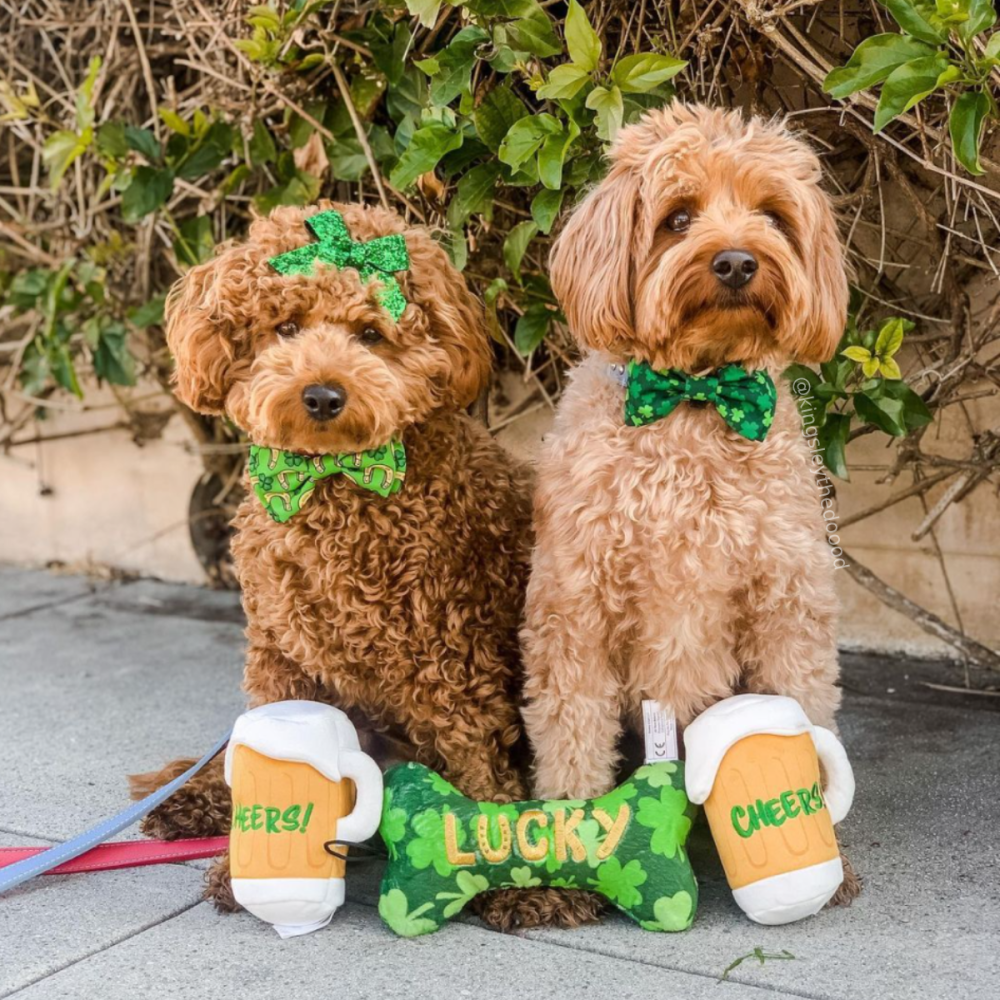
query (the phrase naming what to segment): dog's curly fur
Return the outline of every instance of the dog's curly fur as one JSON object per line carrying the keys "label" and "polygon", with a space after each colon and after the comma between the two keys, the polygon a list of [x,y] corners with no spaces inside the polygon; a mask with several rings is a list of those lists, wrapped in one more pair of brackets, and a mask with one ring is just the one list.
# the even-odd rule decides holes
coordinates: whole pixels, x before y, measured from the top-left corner
{"label": "dog's curly fur", "polygon": [[[546,797],[592,797],[613,785],[623,720],[638,726],[643,698],[653,698],[673,708],[682,726],[718,699],[742,690],[793,696],[816,724],[831,726],[839,703],[833,560],[825,540],[814,464],[794,404],[778,376],[790,360],[819,362],[831,357],[844,326],[848,293],[842,250],[815,154],[778,124],[743,120],[738,113],[674,104],[619,132],[608,176],[576,210],[553,251],[552,283],[576,337],[589,352],[573,373],[539,467],[535,506],[536,542],[522,637],[527,678],[524,720],[536,755],[536,793]],[[608,377],[609,364],[631,358],[696,372],[732,362],[769,370],[779,387],[778,410],[766,442],[750,442],[728,429],[714,409],[682,405],[669,417],[638,429],[624,425],[623,390]],[[760,267],[750,284],[736,292],[722,285],[710,268],[717,252],[732,248],[752,252]],[[687,211],[690,226],[671,221]],[[852,875],[845,895],[857,889]]]}
{"label": "dog's curly fur", "polygon": [[[172,291],[167,304],[168,341],[176,360],[176,395],[196,411],[227,415],[258,444],[309,454],[363,450],[402,434],[409,464],[403,489],[386,500],[339,476],[321,480],[302,511],[285,524],[274,524],[257,498],[249,495],[238,511],[233,550],[248,622],[244,684],[251,706],[297,698],[325,701],[359,714],[409,756],[440,771],[464,793],[478,799],[517,800],[527,791],[514,753],[522,735],[518,707],[520,676],[518,634],[531,545],[530,485],[525,471],[461,410],[477,397],[489,376],[490,354],[481,309],[437,242],[385,209],[320,204],[340,211],[356,241],[398,232],[405,236],[411,267],[397,276],[409,306],[396,323],[377,302],[378,281],[363,282],[353,269],[317,266],[312,276],[282,276],[267,261],[312,239],[303,223],[310,210],[283,208],[252,223],[247,240],[222,246],[213,260],[191,270]],[[163,837],[218,834],[228,830],[230,799],[218,761],[148,817],[146,832]],[[479,910],[501,928],[555,922],[573,926],[592,917],[597,907],[586,895],[537,891],[485,899]],[[332,383],[346,391],[346,408],[334,419],[319,423],[306,413],[302,393],[307,386]],[[233,907],[225,859],[210,872],[208,893],[223,908]],[[133,779],[133,794],[142,795],[179,773],[189,761],[176,761],[160,772]]]}

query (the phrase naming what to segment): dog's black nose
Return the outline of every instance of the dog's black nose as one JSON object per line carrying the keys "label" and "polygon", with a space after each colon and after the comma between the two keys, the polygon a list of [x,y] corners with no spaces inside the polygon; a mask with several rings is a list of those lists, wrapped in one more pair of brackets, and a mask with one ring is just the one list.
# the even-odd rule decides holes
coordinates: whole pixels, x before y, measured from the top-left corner
{"label": "dog's black nose", "polygon": [[742,288],[751,280],[758,269],[758,263],[756,259],[751,253],[741,250],[726,250],[718,253],[712,261],[712,270],[720,282],[730,288],[735,289]]}
{"label": "dog's black nose", "polygon": [[340,386],[329,384],[324,385],[314,384],[305,388],[302,394],[303,403],[309,416],[316,421],[327,421],[339,416],[346,404],[346,393]]}

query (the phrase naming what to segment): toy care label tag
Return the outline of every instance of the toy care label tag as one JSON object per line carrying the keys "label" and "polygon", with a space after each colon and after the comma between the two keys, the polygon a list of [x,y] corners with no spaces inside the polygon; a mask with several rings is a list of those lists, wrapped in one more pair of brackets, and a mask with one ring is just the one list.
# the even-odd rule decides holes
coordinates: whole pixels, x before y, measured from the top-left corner
{"label": "toy care label tag", "polygon": [[679,759],[676,718],[672,710],[664,708],[660,703],[654,700],[643,700],[642,706],[645,742],[645,760],[646,764]]}

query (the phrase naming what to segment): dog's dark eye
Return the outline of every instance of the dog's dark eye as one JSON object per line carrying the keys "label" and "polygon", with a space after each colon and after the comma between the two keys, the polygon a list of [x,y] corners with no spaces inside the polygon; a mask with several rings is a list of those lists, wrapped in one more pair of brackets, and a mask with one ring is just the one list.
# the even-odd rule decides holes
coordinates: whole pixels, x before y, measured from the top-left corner
{"label": "dog's dark eye", "polygon": [[686,209],[678,209],[668,215],[665,221],[665,225],[670,231],[678,233],[684,232],[688,230],[691,224],[691,213]]}
{"label": "dog's dark eye", "polygon": [[382,334],[376,329],[372,327],[365,327],[359,336],[360,342],[366,346],[373,346],[381,342],[384,338]]}
{"label": "dog's dark eye", "polygon": [[294,321],[289,320],[281,323],[276,327],[276,331],[279,336],[283,338],[291,338],[298,334],[300,328],[298,324]]}

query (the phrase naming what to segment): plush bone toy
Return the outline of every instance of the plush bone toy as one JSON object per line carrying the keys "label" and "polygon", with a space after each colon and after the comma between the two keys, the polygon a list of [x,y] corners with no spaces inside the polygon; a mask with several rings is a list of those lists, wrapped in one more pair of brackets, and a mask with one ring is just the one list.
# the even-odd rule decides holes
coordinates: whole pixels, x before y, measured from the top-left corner
{"label": "plush bone toy", "polygon": [[646,930],[677,931],[690,927],[697,903],[697,886],[684,846],[695,812],[685,793],[682,762],[646,764],[621,786],[594,800],[530,801],[507,804],[473,802],[429,768],[413,763],[393,767],[385,776],[385,796],[380,832],[391,856],[381,886],[379,913],[388,926],[400,936],[413,937],[435,931],[479,893],[498,888],[542,886],[588,889],[602,894]]}

